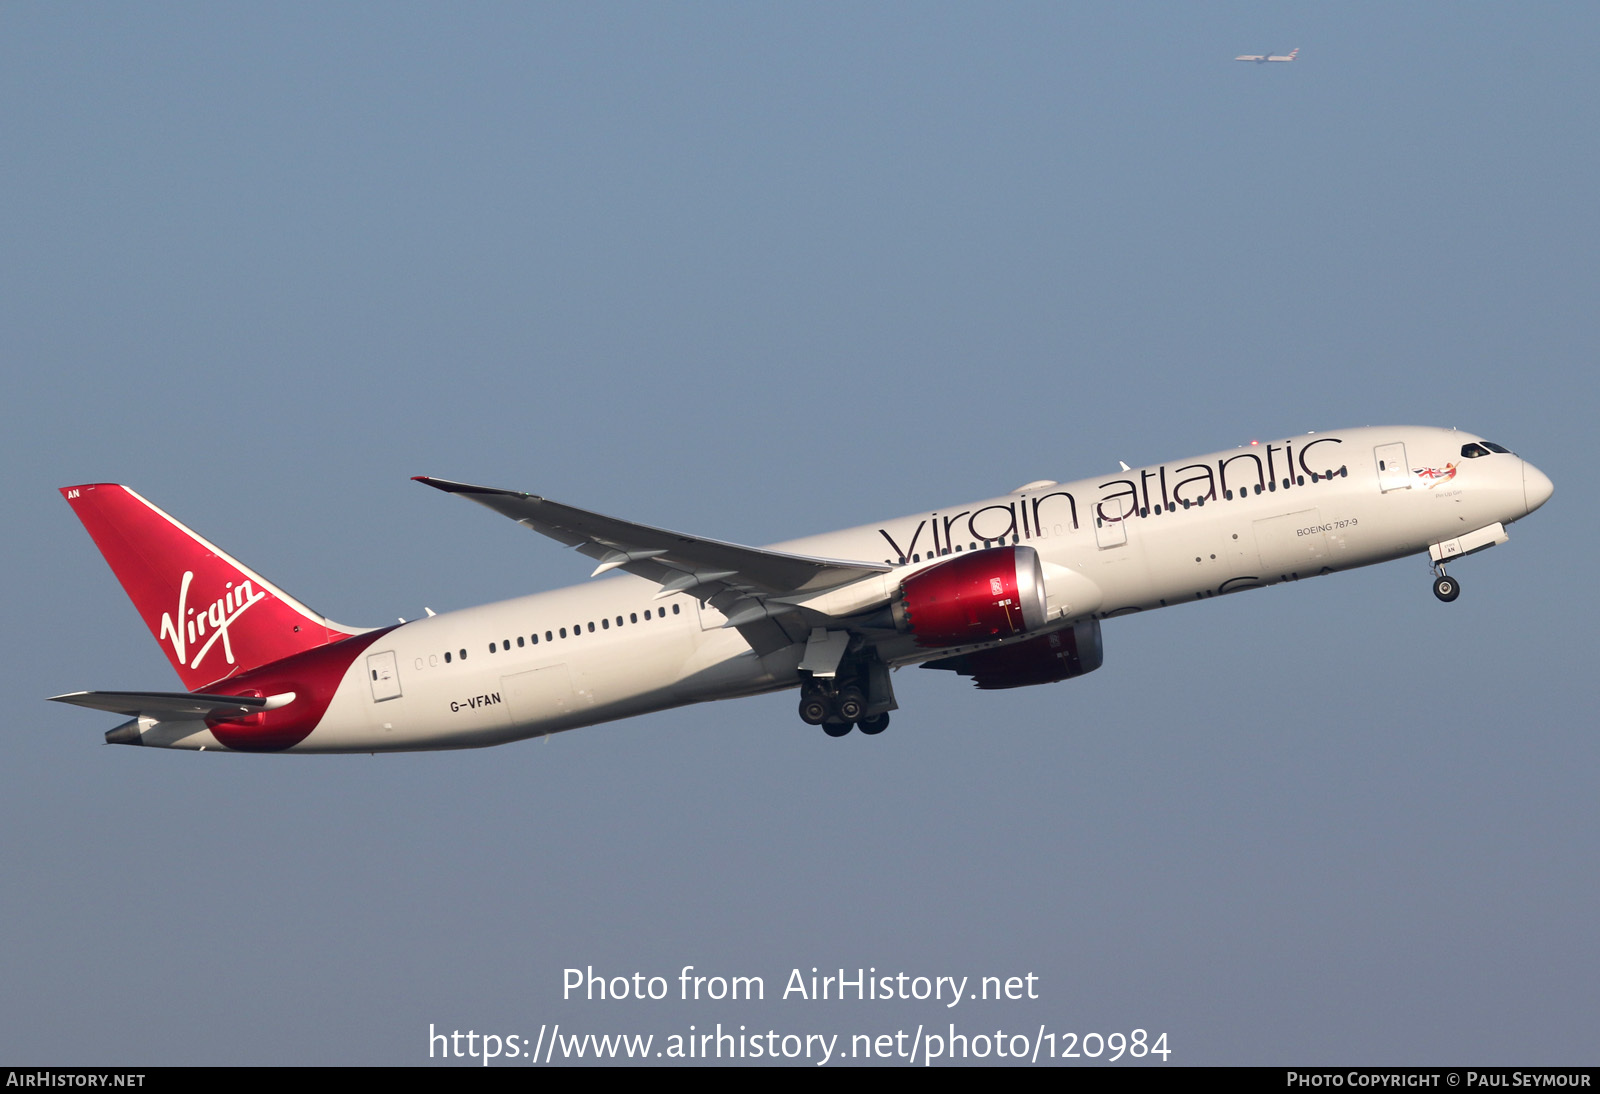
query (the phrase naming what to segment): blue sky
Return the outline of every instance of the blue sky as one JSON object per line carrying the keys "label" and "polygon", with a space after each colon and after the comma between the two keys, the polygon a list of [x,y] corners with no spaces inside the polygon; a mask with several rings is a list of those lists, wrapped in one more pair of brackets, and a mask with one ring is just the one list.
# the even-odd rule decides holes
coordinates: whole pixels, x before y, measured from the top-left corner
{"label": "blue sky", "polygon": [[[0,542],[15,633],[0,681],[15,717],[1,738],[0,1059],[60,1063],[421,1063],[429,1025],[532,1035],[538,1027],[667,1033],[718,1021],[798,1031],[881,1032],[953,1018],[923,1004],[807,1005],[770,999],[793,967],[1040,977],[1040,1000],[990,1005],[981,1021],[1021,1029],[1166,1031],[1180,1063],[1593,1062],[1597,965],[1592,505],[1585,482],[1596,402],[1596,68],[1581,61],[1600,19],[1584,5],[239,5],[11,4],[0,11],[0,352],[12,392],[0,408],[12,533]],[[717,704],[461,755],[323,758],[192,756],[103,747],[98,716],[42,702],[65,690],[178,686],[55,487],[124,481],[332,618],[366,626],[582,581],[584,559],[407,480],[423,473],[517,487],[646,522],[760,544],[996,493],[1297,432],[1382,423],[1457,425],[1510,445],[1555,479],[1556,497],[1503,546],[1461,564],[1462,599],[1438,605],[1418,560],[1106,624],[1106,667],[1071,683],[982,696],[946,673],[901,672],[892,730],[833,742],[797,723],[788,694]],[[681,966],[767,978],[769,1001],[754,1006],[562,1002],[563,968],[674,975]],[[1235,65],[1234,54],[1298,47],[1295,65]]]}

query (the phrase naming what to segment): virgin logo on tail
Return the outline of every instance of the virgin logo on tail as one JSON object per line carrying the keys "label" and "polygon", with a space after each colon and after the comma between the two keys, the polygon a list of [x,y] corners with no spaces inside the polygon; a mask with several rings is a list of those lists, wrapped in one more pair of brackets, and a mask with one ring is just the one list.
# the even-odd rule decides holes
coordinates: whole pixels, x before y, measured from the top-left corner
{"label": "virgin logo on tail", "polygon": [[[267,598],[267,594],[257,590],[249,579],[240,580],[236,588],[233,582],[227,582],[227,592],[203,609],[188,608],[187,595],[194,575],[192,571],[184,571],[177,606],[177,623],[169,613],[163,612],[158,638],[171,641],[175,659],[196,670],[209,652],[220,638],[226,659],[229,665],[236,664],[228,628],[253,605]],[[190,645],[205,639],[196,651],[192,663],[187,656]]]}

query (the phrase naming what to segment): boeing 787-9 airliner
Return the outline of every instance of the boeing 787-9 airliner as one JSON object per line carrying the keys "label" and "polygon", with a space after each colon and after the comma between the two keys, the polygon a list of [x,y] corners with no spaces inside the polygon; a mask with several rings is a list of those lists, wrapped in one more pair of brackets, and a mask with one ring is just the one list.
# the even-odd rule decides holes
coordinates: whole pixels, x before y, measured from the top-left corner
{"label": "boeing 787-9 airliner", "polygon": [[324,618],[123,485],[79,485],[62,490],[171,662],[186,692],[74,692],[54,699],[128,717],[105,735],[107,742],[192,750],[331,752],[426,750],[494,745],[704,701],[798,688],[800,718],[832,735],[881,732],[896,707],[890,671],[908,665],[951,670],[986,690],[1046,684],[1089,673],[1103,664],[1102,623],[1116,617],[1426,553],[1435,568],[1434,594],[1448,603],[1460,590],[1445,564],[1507,540],[1506,526],[1540,507],[1554,491],[1549,477],[1501,445],[1453,429],[1367,427],[1273,441],[1063,484],[1040,479],[1005,495],[762,548],[742,546],[609,517],[526,493],[419,476],[419,482],[480,504],[590,557],[609,579],[368,630]]}

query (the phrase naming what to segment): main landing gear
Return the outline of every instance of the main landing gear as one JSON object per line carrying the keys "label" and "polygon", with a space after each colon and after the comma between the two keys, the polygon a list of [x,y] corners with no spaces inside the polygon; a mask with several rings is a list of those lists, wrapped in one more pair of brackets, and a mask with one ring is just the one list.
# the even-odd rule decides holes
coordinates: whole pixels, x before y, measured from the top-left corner
{"label": "main landing gear", "polygon": [[799,667],[801,690],[799,716],[807,724],[822,727],[829,737],[843,737],[856,727],[869,736],[881,733],[889,724],[888,711],[896,708],[888,666],[859,638],[845,630],[811,629]]}
{"label": "main landing gear", "polygon": [[864,734],[876,735],[888,727],[889,715],[886,710],[869,716],[866,712],[868,704],[866,696],[860,687],[850,684],[840,687],[832,679],[812,679],[803,686],[799,709],[800,718],[808,725],[820,725],[829,737],[844,737],[854,728],[859,728]]}
{"label": "main landing gear", "polygon": [[1432,568],[1436,576],[1433,582],[1433,593],[1441,601],[1447,603],[1454,601],[1460,594],[1460,585],[1457,580],[1448,576],[1442,564],[1434,564]]}

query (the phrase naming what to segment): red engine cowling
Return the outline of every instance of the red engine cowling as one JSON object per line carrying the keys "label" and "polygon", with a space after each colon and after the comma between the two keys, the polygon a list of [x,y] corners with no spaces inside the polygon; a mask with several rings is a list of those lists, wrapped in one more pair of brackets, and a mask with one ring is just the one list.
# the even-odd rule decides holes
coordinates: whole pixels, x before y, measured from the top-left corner
{"label": "red engine cowling", "polygon": [[897,627],[925,647],[942,647],[994,641],[1040,629],[1047,620],[1046,595],[1042,569],[1036,550],[1026,546],[1008,546],[959,555],[912,575],[903,582],[892,606]]}
{"label": "red engine cowling", "polygon": [[928,663],[924,667],[950,670],[972,677],[977,689],[992,690],[1043,684],[1080,676],[1099,668],[1104,661],[1099,622],[1093,619],[1078,622],[1072,627],[1042,635],[1017,643]]}

